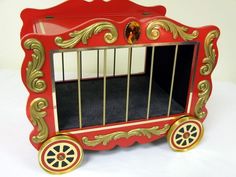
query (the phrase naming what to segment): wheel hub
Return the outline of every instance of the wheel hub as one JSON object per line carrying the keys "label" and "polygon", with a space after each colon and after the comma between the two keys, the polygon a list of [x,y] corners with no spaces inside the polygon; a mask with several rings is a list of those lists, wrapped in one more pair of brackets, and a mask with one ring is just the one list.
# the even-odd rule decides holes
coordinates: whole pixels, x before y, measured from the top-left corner
{"label": "wheel hub", "polygon": [[185,132],[183,135],[184,140],[185,139],[188,139],[190,137],[190,133],[189,132]]}
{"label": "wheel hub", "polygon": [[60,153],[57,155],[57,159],[60,161],[66,160],[65,159],[65,154],[64,153]]}

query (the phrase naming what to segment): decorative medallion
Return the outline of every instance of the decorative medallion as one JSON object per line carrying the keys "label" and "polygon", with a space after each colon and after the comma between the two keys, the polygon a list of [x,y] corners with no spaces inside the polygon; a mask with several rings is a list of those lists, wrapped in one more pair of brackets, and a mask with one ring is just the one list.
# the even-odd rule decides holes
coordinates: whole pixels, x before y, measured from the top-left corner
{"label": "decorative medallion", "polygon": [[205,118],[207,114],[207,113],[203,111],[203,109],[209,98],[211,90],[211,86],[209,81],[205,80],[201,81],[198,85],[198,89],[199,91],[198,96],[199,98],[196,104],[195,109],[195,114],[197,118],[202,119],[200,118]]}
{"label": "decorative medallion", "polygon": [[173,38],[176,39],[179,37],[186,41],[190,41],[197,38],[199,36],[199,32],[196,30],[191,33],[188,33],[188,28],[183,26],[179,26],[168,20],[162,19],[158,19],[160,20],[154,20],[151,22],[149,24],[146,31],[146,36],[147,34],[148,39],[152,40],[156,40],[160,37],[160,33],[159,29],[161,28],[168,32],[170,31],[173,35]]}
{"label": "decorative medallion", "polygon": [[215,66],[216,58],[216,52],[214,48],[213,47],[213,41],[214,39],[219,37],[220,33],[218,30],[214,30],[209,33],[206,38],[205,41],[204,45],[206,58],[204,59],[203,60],[204,65],[201,68],[200,73],[205,76],[211,74]]}
{"label": "decorative medallion", "polygon": [[40,41],[32,38],[25,41],[24,44],[25,49],[32,50],[33,50],[32,59],[33,60],[28,63],[28,67],[26,69],[26,82],[27,86],[31,91],[36,93],[40,93],[44,92],[46,88],[46,84],[44,80],[38,78],[40,78],[44,76],[44,74],[41,70],[42,66],[43,67],[45,59],[45,53],[44,48]]}
{"label": "decorative medallion", "polygon": [[137,136],[145,136],[150,139],[152,136],[156,135],[156,136],[164,134],[169,130],[170,126],[171,125],[166,124],[161,130],[158,126],[150,128],[140,128],[132,130],[128,132],[124,132],[120,131],[121,132],[116,132],[109,134],[105,135],[101,135],[95,136],[95,139],[93,140],[89,140],[88,137],[83,137],[82,140],[85,145],[94,147],[100,144],[104,145],[104,146],[108,145],[110,141],[115,140],[117,140],[123,138],[129,139],[130,137]]}
{"label": "decorative medallion", "polygon": [[126,27],[125,32],[125,36],[127,40],[128,44],[132,45],[132,44],[136,43],[139,39],[140,38],[141,28],[139,23],[135,21],[133,21],[129,23]]}
{"label": "decorative medallion", "polygon": [[38,127],[38,135],[32,137],[32,141],[35,143],[43,143],[48,137],[48,127],[44,119],[46,117],[47,113],[45,110],[48,106],[48,102],[46,99],[42,98],[37,98],[33,100],[30,105],[30,113],[32,124],[36,127]]}
{"label": "decorative medallion", "polygon": [[92,37],[92,35],[95,35],[105,30],[109,30],[110,32],[105,33],[104,39],[106,43],[111,44],[117,41],[118,37],[118,33],[116,28],[112,23],[108,22],[98,22],[82,30],[78,31],[74,31],[74,32],[69,34],[69,37],[70,35],[71,39],[67,40],[62,39],[62,37],[56,37],[55,40],[56,45],[60,47],[65,49],[68,48],[73,48],[80,42],[84,43],[82,44],[86,44],[88,43],[88,39]]}

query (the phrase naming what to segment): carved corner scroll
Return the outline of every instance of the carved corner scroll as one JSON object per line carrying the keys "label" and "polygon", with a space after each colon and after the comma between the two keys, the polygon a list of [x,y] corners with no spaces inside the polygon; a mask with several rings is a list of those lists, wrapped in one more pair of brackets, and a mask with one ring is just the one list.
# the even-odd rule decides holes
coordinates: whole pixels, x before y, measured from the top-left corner
{"label": "carved corner scroll", "polygon": [[148,39],[152,40],[156,40],[160,37],[160,33],[159,29],[161,28],[167,31],[172,33],[173,34],[173,38],[176,39],[179,37],[186,41],[190,41],[197,38],[199,36],[199,32],[196,30],[191,33],[187,33],[189,29],[183,26],[179,26],[168,20],[164,19],[157,19],[159,20],[154,20],[150,22],[148,26],[146,32],[146,36],[147,34]]}
{"label": "carved corner scroll", "polygon": [[214,48],[213,47],[213,41],[214,39],[219,37],[220,33],[218,30],[213,30],[215,31],[211,31],[207,36],[205,40],[205,44],[204,45],[206,58],[203,61],[204,65],[202,66],[200,71],[201,75],[205,75],[204,76],[211,74],[211,73],[213,70],[215,66],[216,58],[216,52]]}
{"label": "carved corner scroll", "polygon": [[112,23],[108,22],[98,22],[82,30],[78,31],[74,31],[74,32],[69,34],[69,36],[72,38],[68,40],[63,40],[62,37],[56,37],[55,40],[56,45],[60,47],[65,49],[68,48],[73,48],[80,42],[84,43],[82,44],[86,44],[88,43],[88,39],[92,37],[92,35],[94,35],[99,33],[102,31],[107,30],[111,31],[105,34],[104,39],[106,43],[111,44],[115,42],[118,38],[118,33],[116,28]]}
{"label": "carved corner scroll", "polygon": [[169,130],[170,126],[171,125],[166,124],[161,130],[158,126],[150,128],[144,129],[146,128],[140,128],[132,130],[128,132],[124,132],[120,131],[121,132],[115,132],[110,134],[102,135],[95,136],[95,139],[93,140],[89,140],[88,137],[83,137],[82,140],[85,145],[93,147],[98,145],[101,144],[105,146],[109,144],[109,142],[113,140],[117,140],[123,138],[129,139],[130,137],[137,136],[145,136],[150,139],[153,135],[157,135],[156,136],[164,134]]}
{"label": "carved corner scroll", "polygon": [[32,38],[25,41],[24,44],[25,49],[32,50],[33,50],[32,59],[33,60],[29,62],[27,67],[26,70],[26,82],[27,86],[31,91],[36,93],[40,93],[44,92],[46,88],[46,84],[44,80],[40,79],[40,78],[44,76],[44,74],[41,70],[42,67],[45,61],[45,53],[44,48],[40,41]]}
{"label": "carved corner scroll", "polygon": [[32,141],[35,143],[43,143],[48,137],[48,127],[44,119],[46,117],[47,113],[45,110],[48,106],[48,103],[46,99],[42,98],[37,98],[33,100],[30,105],[30,113],[32,124],[36,127],[37,125],[38,131],[38,135],[32,137]]}

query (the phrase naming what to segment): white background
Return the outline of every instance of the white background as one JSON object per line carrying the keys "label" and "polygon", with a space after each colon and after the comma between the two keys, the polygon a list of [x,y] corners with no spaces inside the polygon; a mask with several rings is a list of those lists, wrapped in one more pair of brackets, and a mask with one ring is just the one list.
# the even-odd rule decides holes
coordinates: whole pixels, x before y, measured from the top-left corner
{"label": "white background", "polygon": [[[143,5],[164,5],[167,9],[167,16],[176,20],[190,26],[203,26],[209,24],[217,25],[221,30],[221,36],[218,44],[220,55],[218,65],[213,75],[213,82],[214,86],[213,93],[207,105],[209,112],[208,117],[204,124],[205,128],[205,135],[200,145],[193,150],[186,153],[178,153],[171,151],[165,139],[160,141],[145,145],[136,145],[130,148],[125,149],[117,148],[111,151],[101,152],[85,152],[85,158],[82,167],[64,176],[77,176],[84,177],[97,176],[106,177],[117,176],[141,177],[146,176],[174,177],[183,176],[193,177],[210,175],[216,177],[231,177],[236,176],[235,163],[236,165],[236,144],[235,140],[236,108],[236,73],[235,68],[236,64],[235,53],[235,41],[236,24],[235,20],[236,14],[236,1],[232,0],[200,0],[196,1],[184,0],[134,0]],[[64,1],[61,0],[46,0],[42,1],[34,0],[0,0],[0,69],[0,118],[1,122],[0,131],[1,136],[0,157],[0,170],[1,176],[50,176],[42,171],[37,162],[37,151],[35,151],[27,139],[32,128],[25,114],[25,106],[27,99],[27,93],[21,82],[20,73],[20,69],[24,54],[20,46],[20,39],[19,35],[22,23],[19,16],[22,9],[27,7],[36,8],[46,8]]]}

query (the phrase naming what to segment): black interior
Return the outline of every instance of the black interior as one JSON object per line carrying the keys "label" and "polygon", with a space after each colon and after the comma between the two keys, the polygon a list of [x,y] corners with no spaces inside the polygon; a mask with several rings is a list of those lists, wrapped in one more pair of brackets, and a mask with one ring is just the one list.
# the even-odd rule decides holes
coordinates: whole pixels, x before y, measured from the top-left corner
{"label": "black interior", "polygon": [[[155,55],[151,97],[150,110],[150,118],[160,116],[167,116],[170,89],[175,51],[175,46],[159,46],[155,48]],[[171,110],[171,115],[185,112],[191,69],[194,50],[195,45],[191,44],[192,45],[179,45],[176,69]],[[70,129],[79,127],[78,108],[78,81],[68,81],[55,83],[57,103],[57,107],[59,124],[59,129],[62,130]],[[82,114],[82,126],[87,127],[91,126],[102,125],[103,109],[103,79],[81,80]],[[139,75],[132,75],[130,82],[129,111],[129,121],[136,120],[145,119],[147,115],[148,94],[149,86],[149,81],[152,47],[147,47],[146,60],[146,70],[145,74]],[[127,76],[117,77],[107,78],[106,113],[106,124],[121,122],[125,122],[127,85]]]}

